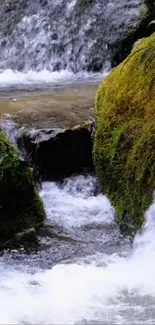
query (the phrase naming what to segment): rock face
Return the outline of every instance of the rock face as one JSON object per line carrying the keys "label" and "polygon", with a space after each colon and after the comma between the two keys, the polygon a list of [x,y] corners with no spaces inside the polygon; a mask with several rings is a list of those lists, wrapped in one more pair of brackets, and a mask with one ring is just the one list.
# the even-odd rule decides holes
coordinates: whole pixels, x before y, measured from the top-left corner
{"label": "rock face", "polygon": [[59,180],[72,174],[91,171],[93,170],[92,148],[93,124],[93,120],[83,125],[66,129],[58,129],[31,130],[23,128],[19,131],[17,140],[19,148],[27,161],[34,169],[34,174],[37,182],[40,180]]}
{"label": "rock face", "polygon": [[125,224],[125,220],[132,221],[134,226],[138,227],[142,225],[144,211],[148,207],[152,200],[153,192],[155,188],[155,153],[154,149],[155,143],[155,48],[155,33],[149,37],[139,41],[125,61],[112,71],[110,75],[102,82],[98,90],[96,101],[96,115],[97,127],[94,146],[94,156],[95,166],[105,193],[107,194],[116,209],[118,219],[121,225]]}
{"label": "rock face", "polygon": [[150,21],[154,19],[155,2],[148,0],[94,0],[90,1],[74,0],[63,0],[59,1],[51,0],[38,0],[34,1],[26,0],[1,0],[0,23],[0,69],[7,69],[9,68],[22,71],[46,69],[52,71],[58,71],[62,69],[68,69],[76,72],[85,70],[98,72],[103,70],[106,65],[110,63],[114,66],[124,59],[130,51],[133,43],[139,38],[144,37],[147,32],[147,26]]}
{"label": "rock face", "polygon": [[36,228],[42,223],[45,217],[44,208],[38,193],[34,185],[32,174],[32,169],[27,167],[27,165],[24,160],[20,159],[19,155],[14,147],[4,135],[0,132],[0,198],[0,247],[3,246],[4,242],[8,241],[18,233],[26,230],[32,227]]}

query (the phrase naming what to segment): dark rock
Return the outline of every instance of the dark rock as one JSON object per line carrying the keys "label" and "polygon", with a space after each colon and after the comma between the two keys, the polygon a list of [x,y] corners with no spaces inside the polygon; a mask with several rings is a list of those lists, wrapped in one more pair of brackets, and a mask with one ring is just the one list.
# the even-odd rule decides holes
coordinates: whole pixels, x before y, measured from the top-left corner
{"label": "dark rock", "polygon": [[[28,167],[26,163],[21,156],[19,159],[19,154],[15,148],[5,136],[4,136],[0,130],[0,155],[1,159],[0,174],[0,249],[7,242],[11,242],[15,237],[17,240],[16,233],[22,233],[31,228],[37,228],[41,225],[45,218],[45,213],[43,205],[36,188],[35,189],[32,170],[33,169]],[[17,238],[22,237],[24,236],[22,235]]]}
{"label": "dark rock", "polygon": [[128,215],[126,212],[123,217],[123,219],[119,225],[120,227],[121,233],[124,235],[135,235],[137,231],[136,225],[135,227],[133,220],[133,217]]}
{"label": "dark rock", "polygon": [[37,235],[35,228],[29,228],[29,229],[22,231],[24,232],[17,233],[15,237],[12,242],[14,243],[12,244],[19,246],[27,244],[29,245],[32,244],[37,243],[38,240]]}
{"label": "dark rock", "polygon": [[103,65],[103,60],[102,62],[101,58],[94,57],[92,60],[92,61],[89,62],[87,69],[89,71],[98,72],[102,71]]}
{"label": "dark rock", "polygon": [[0,165],[2,165],[3,161],[3,157],[0,157]]}
{"label": "dark rock", "polygon": [[27,229],[22,232],[17,233],[14,237],[9,240],[5,241],[7,242],[0,243],[0,249],[11,249],[23,247],[26,249],[28,249],[38,245],[38,238],[36,230],[33,228],[29,228],[31,229]]}
{"label": "dark rock", "polygon": [[90,121],[82,126],[77,126],[73,128],[67,129],[57,129],[31,130],[23,128],[19,131],[17,143],[18,141],[18,146],[28,163],[33,167],[36,183],[38,183],[40,179],[43,180],[56,180],[78,173],[85,172],[93,170],[92,149],[92,138],[93,134],[94,122]]}
{"label": "dark rock", "polygon": [[149,36],[153,33],[155,32],[155,20],[154,20],[150,22],[147,28],[147,36]]}
{"label": "dark rock", "polygon": [[53,39],[51,40],[58,40],[58,36],[57,33],[53,33],[51,38]]}

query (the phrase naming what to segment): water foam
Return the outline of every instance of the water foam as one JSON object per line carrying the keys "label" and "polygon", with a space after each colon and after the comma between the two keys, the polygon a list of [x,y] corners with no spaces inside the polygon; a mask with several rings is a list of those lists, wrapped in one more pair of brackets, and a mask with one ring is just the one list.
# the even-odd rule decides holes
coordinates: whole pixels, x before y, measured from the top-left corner
{"label": "water foam", "polygon": [[96,180],[93,176],[86,177],[82,176],[78,176],[70,179],[62,186],[58,186],[57,184],[49,182],[43,183],[43,188],[40,194],[44,202],[45,208],[47,213],[48,219],[50,219],[51,223],[57,223],[61,225],[65,228],[77,228],[88,223],[106,223],[111,224],[114,219],[114,211],[107,197],[100,194],[94,197],[94,189]]}
{"label": "water foam", "polygon": [[[154,303],[155,305],[155,238],[154,234],[155,228],[155,204],[154,202],[146,214],[146,221],[140,233],[138,233],[135,239],[133,248],[125,257],[118,255],[116,246],[116,253],[111,255],[102,254],[98,254],[75,260],[71,263],[66,264],[64,263],[55,265],[53,268],[45,271],[37,271],[30,273],[18,271],[14,269],[7,269],[3,262],[0,266],[1,283],[0,288],[0,324],[15,324],[19,323],[30,324],[36,323],[41,324],[102,324],[154,324],[155,314]],[[60,222],[66,223],[66,227],[71,227],[88,222],[86,215],[82,209],[87,210],[89,216],[91,209],[95,209],[93,219],[100,217],[104,223],[108,217],[104,215],[104,211],[111,208],[109,201],[103,196],[98,195],[93,198],[93,194],[94,182],[92,178],[84,179],[82,178],[70,180],[64,187],[57,187],[56,184],[51,184],[51,203],[48,195],[50,183],[45,183],[41,194],[46,204],[46,208],[49,213],[49,219],[53,218],[58,220],[58,213],[56,217],[56,209],[52,212],[52,203],[57,206],[57,210],[60,205],[64,206],[64,210],[60,211]],[[54,202],[58,193],[59,202]],[[114,216],[109,213],[111,223]],[[74,210],[79,210],[76,217]],[[79,184],[85,185],[84,187]]]}
{"label": "water foam", "polygon": [[88,81],[89,83],[89,79],[91,82],[100,80],[106,76],[107,72],[102,73],[98,74],[94,74],[83,72],[75,74],[73,72],[66,70],[57,71],[53,72],[46,70],[47,69],[38,72],[36,71],[30,70],[27,72],[14,71],[10,69],[6,69],[6,70],[0,72],[0,88],[4,89],[5,88],[12,87],[33,86],[39,86],[43,87],[49,85],[54,86],[68,84],[72,83]]}

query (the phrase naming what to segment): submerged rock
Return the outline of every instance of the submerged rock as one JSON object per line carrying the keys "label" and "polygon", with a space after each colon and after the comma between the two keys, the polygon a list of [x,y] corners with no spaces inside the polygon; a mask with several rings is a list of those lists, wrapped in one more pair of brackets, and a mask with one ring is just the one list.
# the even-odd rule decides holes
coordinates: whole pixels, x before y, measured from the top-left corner
{"label": "submerged rock", "polygon": [[130,227],[140,227],[143,221],[144,212],[151,203],[153,192],[155,188],[155,153],[154,149],[155,145],[155,32],[150,37],[143,39],[137,43],[130,55],[116,68],[111,73],[100,85],[96,98],[96,107],[95,111],[97,124],[94,147],[94,160],[96,169],[104,190],[107,195],[116,209],[118,220],[123,228],[126,222],[130,222]]}
{"label": "submerged rock", "polygon": [[34,168],[34,173],[37,184],[40,180],[58,180],[76,173],[87,172],[93,170],[92,147],[92,142],[94,122],[89,120],[88,123],[83,124],[83,125],[65,129],[52,129],[30,130],[24,127],[19,131],[17,140],[19,149],[21,150],[27,162]]}
{"label": "submerged rock", "polygon": [[42,202],[36,189],[34,185],[32,169],[27,167],[27,163],[22,159],[20,159],[18,154],[15,148],[3,134],[0,130],[0,156],[1,160],[0,169],[0,247],[2,247],[4,242],[8,241],[12,238],[18,233],[25,231],[27,229],[34,227],[34,228],[38,227],[43,221],[45,217],[45,214]]}
{"label": "submerged rock", "polygon": [[16,234],[10,239],[6,241],[0,243],[0,249],[6,249],[10,248],[12,249],[19,248],[23,248],[27,249],[32,248],[37,248],[39,243],[38,238],[37,232],[36,232],[35,228],[30,228]]}

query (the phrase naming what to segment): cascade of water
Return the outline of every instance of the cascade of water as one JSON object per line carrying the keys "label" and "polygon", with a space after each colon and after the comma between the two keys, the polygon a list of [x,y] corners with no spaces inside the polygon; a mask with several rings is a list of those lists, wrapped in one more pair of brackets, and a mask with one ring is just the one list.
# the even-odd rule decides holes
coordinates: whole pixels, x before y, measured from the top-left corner
{"label": "cascade of water", "polygon": [[[155,312],[154,306],[155,302],[155,286],[154,282],[155,272],[155,239],[154,235],[155,219],[155,204],[152,205],[146,214],[146,221],[142,230],[136,237],[133,248],[125,250],[122,255],[117,251],[118,247],[114,242],[115,252],[111,254],[110,251],[103,253],[97,251],[92,255],[90,240],[99,242],[100,231],[97,225],[104,223],[103,234],[107,225],[111,231],[114,223],[113,210],[108,200],[100,194],[95,197],[94,192],[95,180],[91,177],[79,177],[71,179],[61,186],[52,183],[45,183],[41,192],[48,214],[49,220],[61,225],[71,233],[77,234],[77,240],[86,240],[86,246],[90,248],[90,254],[83,257],[71,256],[67,263],[63,261],[45,271],[43,265],[37,269],[34,265],[39,256],[33,255],[30,264],[28,256],[24,265],[19,254],[13,255],[12,262],[6,263],[3,256],[0,260],[0,270],[1,276],[0,295],[1,307],[0,324],[30,324],[34,323],[43,324],[104,324],[154,324]],[[91,216],[91,221],[96,232],[88,239],[87,234],[91,228],[88,216]],[[51,248],[47,253],[49,261],[54,252]],[[46,255],[46,250],[43,254],[42,264]],[[65,250],[65,245],[63,241],[61,248]],[[124,240],[121,247],[125,249]],[[84,234],[84,224],[87,229]],[[20,266],[15,259],[20,260]],[[78,228],[80,232],[75,233]]]}
{"label": "cascade of water", "polygon": [[[57,77],[54,72],[64,71],[67,79],[69,73],[78,73],[82,71],[95,72],[101,72],[109,68],[112,61],[118,54],[123,57],[123,53],[121,53],[121,47],[117,48],[121,41],[130,35],[132,26],[132,34],[137,29],[140,23],[142,15],[147,12],[145,1],[135,0],[126,1],[106,0],[102,1],[94,0],[91,3],[78,0],[48,0],[44,1],[38,0],[33,4],[27,0],[22,0],[18,2],[9,3],[10,7],[3,0],[0,15],[0,36],[0,68],[1,72],[0,77],[0,84],[18,80],[22,83],[29,82],[45,81]],[[49,78],[49,72],[53,72]],[[18,72],[21,71],[22,75]]]}

